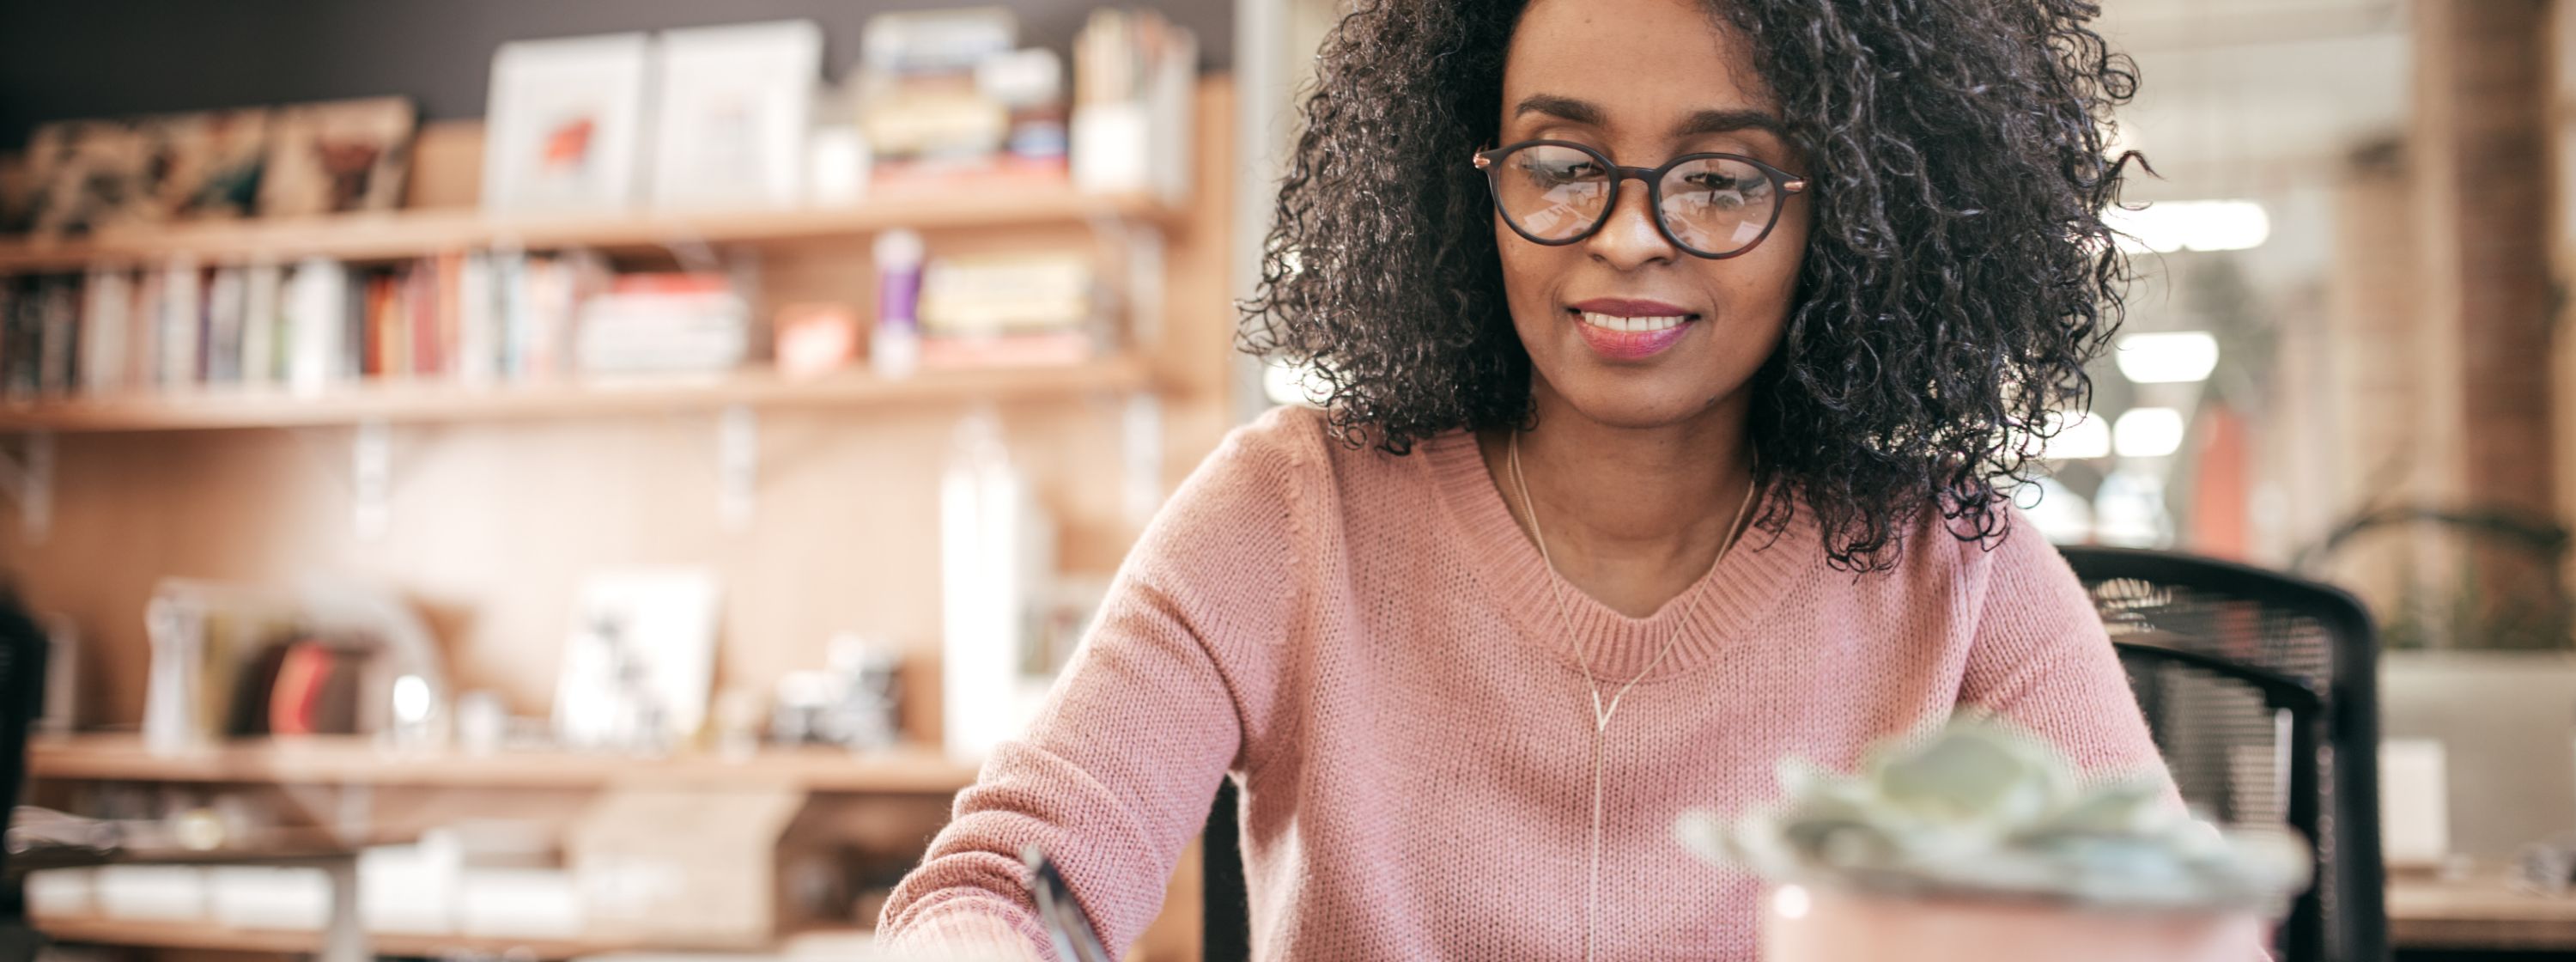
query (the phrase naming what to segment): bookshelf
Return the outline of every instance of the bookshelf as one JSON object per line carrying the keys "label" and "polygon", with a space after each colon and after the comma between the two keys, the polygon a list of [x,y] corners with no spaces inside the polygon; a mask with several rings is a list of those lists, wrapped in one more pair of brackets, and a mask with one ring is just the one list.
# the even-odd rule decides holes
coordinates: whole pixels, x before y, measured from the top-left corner
{"label": "bookshelf", "polygon": [[428,256],[464,248],[587,249],[627,251],[690,243],[717,244],[803,241],[864,235],[899,227],[928,231],[1125,222],[1176,230],[1188,220],[1180,211],[1142,194],[1085,195],[1065,183],[1006,183],[987,189],[889,187],[860,204],[837,208],[690,213],[654,212],[625,215],[490,215],[474,209],[423,209],[290,220],[262,220],[112,229],[79,239],[0,239],[0,274],[75,272],[95,266],[157,263],[182,254],[211,265],[320,256],[345,261],[376,261]]}
{"label": "bookshelf", "polygon": [[403,753],[384,750],[360,738],[320,736],[306,739],[237,741],[172,756],[148,752],[138,736],[101,734],[31,741],[28,774],[39,780],[393,786],[471,789],[593,789],[605,786],[795,786],[810,792],[945,795],[971,784],[978,769],[925,748],[909,746],[865,756],[828,748],[768,748],[742,760],[695,753],[652,759],[561,751],[503,751],[481,756],[457,752]]}
{"label": "bookshelf", "polygon": [[[1177,486],[1237,421],[1232,319],[1234,96],[1230,80],[1210,77],[1195,99],[1193,193],[1184,203],[1013,181],[975,189],[876,185],[863,203],[837,209],[496,218],[471,205],[480,131],[459,128],[435,150],[427,129],[412,172],[416,209],[389,214],[111,231],[75,241],[0,240],[0,275],[153,268],[181,255],[207,267],[315,257],[379,265],[474,248],[593,249],[653,271],[706,251],[757,263],[760,318],[792,303],[874,304],[870,235],[899,226],[922,232],[934,256],[1008,255],[1042,249],[1094,252],[1103,276],[1127,281],[1121,351],[1071,366],[930,370],[896,381],[854,371],[795,381],[758,366],[697,381],[461,383],[427,378],[356,380],[303,396],[275,386],[0,401],[0,476],[16,447],[45,451],[43,514],[0,489],[0,559],[32,602],[79,625],[80,723],[129,730],[143,717],[150,648],[141,615],[163,576],[277,586],[319,571],[361,577],[400,591],[436,633],[456,691],[492,691],[519,717],[543,713],[562,662],[568,607],[585,573],[620,566],[679,563],[710,568],[725,586],[713,676],[719,688],[762,689],[787,674],[826,666],[835,634],[856,631],[901,649],[904,737],[937,744],[940,473],[967,405],[998,404],[1013,456],[1056,525],[1059,570],[1103,579],[1120,565],[1159,496]],[[977,771],[923,747],[860,757],[832,749],[766,749],[738,762],[698,754],[651,760],[556,751],[388,756],[357,740],[244,741],[173,756],[152,755],[133,734],[87,734],[31,744],[33,788],[54,798],[147,786],[176,793],[228,791],[282,799],[293,821],[339,819],[355,798],[384,836],[494,810],[565,826],[614,789],[749,786],[799,788],[809,807],[786,846],[884,852],[918,849]],[[153,957],[205,951],[309,953],[318,935],[84,916],[40,921],[59,941],[140,947]],[[384,953],[437,956],[458,948],[522,958],[568,958],[620,945],[376,934]],[[1170,916],[1144,958],[1188,958],[1196,937]],[[757,505],[743,520],[710,509],[741,477]],[[758,412],[753,432],[681,416],[740,408]],[[390,520],[369,532],[351,523],[353,508],[374,503]],[[377,482],[361,483],[368,434],[380,432]],[[382,432],[273,429],[384,425]]]}
{"label": "bookshelf", "polygon": [[1133,355],[1118,355],[1081,365],[932,371],[894,380],[852,371],[799,381],[760,368],[717,378],[469,386],[440,381],[381,381],[335,386],[317,394],[298,394],[282,389],[209,388],[117,397],[78,397],[0,403],[0,431],[112,432],[328,426],[363,422],[442,423],[581,418],[717,410],[730,407],[795,410],[871,409],[980,400],[1005,403],[1130,394],[1153,388],[1146,361]]}

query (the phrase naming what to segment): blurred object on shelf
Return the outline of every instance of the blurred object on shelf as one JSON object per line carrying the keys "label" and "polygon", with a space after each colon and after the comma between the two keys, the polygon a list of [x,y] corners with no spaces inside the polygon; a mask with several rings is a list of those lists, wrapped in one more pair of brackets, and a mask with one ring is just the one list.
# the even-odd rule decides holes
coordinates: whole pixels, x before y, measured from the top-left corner
{"label": "blurred object on shelf", "polygon": [[41,711],[32,730],[42,736],[67,735],[77,728],[84,700],[81,696],[82,637],[77,624],[67,615],[56,613],[39,617],[47,639],[47,647]]}
{"label": "blurred object on shelf", "polygon": [[825,123],[809,131],[806,172],[805,200],[814,207],[849,206],[864,199],[871,174],[872,158],[865,136],[854,123]]}
{"label": "blurred object on shelf", "polygon": [[861,349],[860,318],[850,305],[839,303],[794,303],[780,307],[773,322],[775,364],[780,374],[790,379],[802,379],[832,373],[848,367],[857,360]]}
{"label": "blurred object on shelf", "polygon": [[[162,149],[156,163],[164,173],[152,200],[157,213],[177,219],[229,219],[246,216],[263,207],[260,196],[271,177],[284,175],[279,163],[287,144],[268,111],[236,110],[162,117],[146,123],[161,137]],[[401,129],[392,136],[398,140],[409,138],[408,104]],[[281,110],[278,121],[291,111]]]}
{"label": "blurred object on shelf", "polygon": [[1003,148],[1012,160],[1039,167],[1064,165],[1069,149],[1068,115],[1063,61],[1055,52],[1044,48],[1026,48],[986,58],[976,66],[977,87],[984,95],[1004,107],[1007,120]]}
{"label": "blurred object on shelf", "polygon": [[205,870],[209,916],[218,924],[241,929],[264,930],[319,931],[328,924],[331,908],[331,884],[326,870],[312,867],[242,865],[238,866],[209,866]]}
{"label": "blurred object on shelf", "polygon": [[912,169],[982,169],[994,166],[1009,133],[1009,109],[978,86],[976,68],[989,59],[1006,54],[1016,46],[1017,16],[1001,7],[878,14],[868,20],[864,30],[862,53],[850,85],[860,127],[874,155],[875,176],[901,175]]}
{"label": "blurred object on shelf", "polygon": [[868,352],[872,370],[881,377],[896,378],[908,377],[918,366],[920,350],[919,310],[925,249],[921,237],[913,231],[900,229],[883,232],[871,245],[879,303]]}
{"label": "blurred object on shelf", "polygon": [[[407,98],[390,97],[302,105],[279,109],[268,126],[269,146],[265,171],[249,175],[258,187],[259,213],[269,217],[301,217],[361,211],[390,211],[402,205],[417,122],[415,107]],[[196,189],[194,196],[202,196],[210,189],[224,189],[225,168],[214,167],[215,183]]]}
{"label": "blurred object on shelf", "polygon": [[958,421],[940,488],[940,567],[942,606],[942,728],[948,755],[961,760],[980,758],[1027,726],[1053,677],[1024,673],[1028,647],[1042,639],[1056,558],[1054,521],[1037,502],[1026,476],[1015,466],[997,413],[980,408]]}
{"label": "blurred object on shelf", "polygon": [[653,55],[653,39],[644,32],[503,43],[493,57],[486,120],[483,207],[494,212],[570,211],[614,211],[629,207],[637,197],[647,125],[646,88]]}
{"label": "blurred object on shelf", "polygon": [[442,934],[456,931],[456,905],[463,866],[463,852],[453,833],[433,829],[411,844],[370,846],[359,853],[357,866],[360,914],[371,931],[395,933]]}
{"label": "blurred object on shelf", "polygon": [[436,708],[445,672],[427,629],[403,601],[380,589],[354,582],[311,578],[296,592],[216,582],[165,579],[158,584],[145,614],[152,651],[143,740],[155,753],[180,754],[200,749],[217,738],[291,734],[370,734],[395,748],[435,747],[444,740],[444,715]]}
{"label": "blurred object on shelf", "polygon": [[455,711],[456,744],[459,751],[469,755],[490,755],[502,750],[509,738],[510,717],[499,692],[488,689],[474,689],[458,695]]}
{"label": "blurred object on shelf", "polygon": [[23,174],[0,201],[0,231],[77,236],[110,227],[249,217],[298,217],[354,211],[384,211],[400,206],[416,124],[415,110],[407,98],[380,98],[131,118],[64,121],[41,125],[31,137]]}
{"label": "blurred object on shelf", "polygon": [[711,685],[718,618],[718,586],[712,571],[692,568],[638,569],[596,572],[584,580],[575,618],[575,629],[566,649],[553,709],[558,739],[568,747],[660,754],[692,738],[704,722]]}
{"label": "blurred object on shelf", "polygon": [[1095,9],[1074,41],[1075,102],[1070,129],[1073,180],[1080,189],[1093,192],[1148,191],[1172,203],[1184,200],[1192,190],[1191,150],[1198,51],[1194,34],[1153,10]]}
{"label": "blurred object on shelf", "polygon": [[656,147],[650,167],[653,203],[659,207],[785,207],[802,203],[806,143],[825,39],[819,26],[808,20],[787,21],[668,30],[659,35],[652,104]]}
{"label": "blurred object on shelf", "polygon": [[1109,340],[1104,297],[1091,261],[1079,252],[1055,251],[933,259],[926,268],[920,301],[923,368],[1066,365],[1083,363],[1103,353]]}
{"label": "blurred object on shelf", "polygon": [[819,744],[842,746],[854,752],[870,752],[894,748],[900,741],[900,679],[903,661],[902,650],[890,642],[850,632],[835,633],[829,644],[828,667],[822,671],[792,671],[780,676],[771,724],[771,741],[784,745]]}
{"label": "blurred object on shelf", "polygon": [[40,806],[20,804],[12,810],[5,836],[6,851],[13,856],[46,849],[64,849],[100,853],[112,851],[124,844],[126,826],[112,820],[84,817]]}
{"label": "blurred object on shelf", "polygon": [[153,170],[154,148],[140,121],[84,120],[51,123],[35,128],[28,145],[29,168],[33,189],[26,220],[29,232],[41,235],[79,235],[109,226],[156,222],[164,217],[152,204],[158,192]]}
{"label": "blurred object on shelf", "polygon": [[720,373],[739,367],[748,359],[750,332],[749,302],[729,276],[708,273],[633,273],[617,275],[604,293],[581,301],[575,337],[576,367],[586,376],[699,374]]}
{"label": "blurred object on shelf", "polygon": [[1100,294],[1091,260],[1081,252],[1064,250],[964,257],[943,257],[930,260],[924,271],[918,316],[924,335],[957,337],[1080,330],[1097,322],[1101,314]]}
{"label": "blurred object on shelf", "polygon": [[790,787],[710,788],[677,789],[626,787],[606,789],[567,832],[566,854],[588,922],[602,929],[653,941],[732,945],[763,945],[775,938],[781,911],[777,843],[805,802],[804,791]]}

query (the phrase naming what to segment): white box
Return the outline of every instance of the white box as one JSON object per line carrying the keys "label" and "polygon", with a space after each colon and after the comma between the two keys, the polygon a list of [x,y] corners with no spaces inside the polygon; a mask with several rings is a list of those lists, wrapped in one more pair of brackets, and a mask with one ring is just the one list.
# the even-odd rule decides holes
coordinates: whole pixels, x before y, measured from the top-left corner
{"label": "white box", "polygon": [[234,928],[309,931],[319,931],[328,925],[332,898],[329,876],[323,869],[304,867],[225,866],[207,869],[210,907],[215,921]]}
{"label": "white box", "polygon": [[59,917],[82,916],[96,912],[96,870],[92,868],[62,868],[30,872],[22,881],[23,893],[30,914],[39,917]]}
{"label": "white box", "polygon": [[581,937],[587,921],[574,875],[562,869],[508,869],[467,869],[459,874],[457,907],[460,930],[467,935],[483,936],[568,939]]}
{"label": "white box", "polygon": [[207,884],[201,868],[185,866],[112,865],[97,869],[96,891],[99,908],[104,915],[116,918],[162,921],[196,921],[207,916]]}

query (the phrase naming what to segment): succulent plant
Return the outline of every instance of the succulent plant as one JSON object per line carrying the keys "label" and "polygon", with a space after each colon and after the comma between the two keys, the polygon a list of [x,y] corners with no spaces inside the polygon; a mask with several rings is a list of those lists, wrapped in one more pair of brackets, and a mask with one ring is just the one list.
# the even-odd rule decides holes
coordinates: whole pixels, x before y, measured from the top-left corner
{"label": "succulent plant", "polygon": [[1873,750],[1861,774],[1843,776],[1794,759],[1779,766],[1780,804],[1730,821],[1708,810],[1684,814],[1675,827],[1681,843],[1712,864],[1745,869],[1774,882],[1822,883],[1891,894],[2004,896],[2061,900],[2093,906],[2150,909],[2262,909],[2276,915],[2307,883],[2312,864],[2305,843],[2285,829],[2224,832],[2188,814],[2155,779],[2115,781],[2083,787],[2065,757],[2049,744],[1987,717],[1955,720],[1929,737],[1892,741]]}

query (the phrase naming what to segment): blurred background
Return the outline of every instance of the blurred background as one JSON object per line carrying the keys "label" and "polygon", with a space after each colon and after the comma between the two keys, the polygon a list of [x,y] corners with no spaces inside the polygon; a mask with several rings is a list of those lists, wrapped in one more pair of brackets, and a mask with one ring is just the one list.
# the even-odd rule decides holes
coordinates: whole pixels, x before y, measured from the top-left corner
{"label": "blurred background", "polygon": [[[1235,354],[1231,300],[1247,292],[1294,109],[1334,0],[1181,0],[1132,8],[1059,0],[917,10],[902,0],[623,0],[0,4],[0,556],[31,618],[0,686],[34,705],[10,850],[53,956],[298,954],[551,959],[657,952],[849,957],[988,746],[1016,728],[1068,652],[1141,524],[1227,429],[1297,395],[1297,376]],[[2576,700],[2565,526],[2576,490],[2576,395],[2558,329],[2576,220],[2576,13],[2551,0],[2120,0],[2102,24],[2144,76],[2118,140],[2151,160],[2119,216],[2140,257],[2121,348],[2097,367],[2091,408],[2061,412],[2024,504],[2052,540],[2210,555],[2333,584],[2359,595],[2377,621],[2387,859],[2436,880],[2480,877],[2576,829]],[[2399,950],[2423,958],[2576,951],[2576,909],[2556,901],[2454,907],[2439,890],[2390,903]],[[1190,860],[1140,958],[1199,958],[1198,864]]]}

